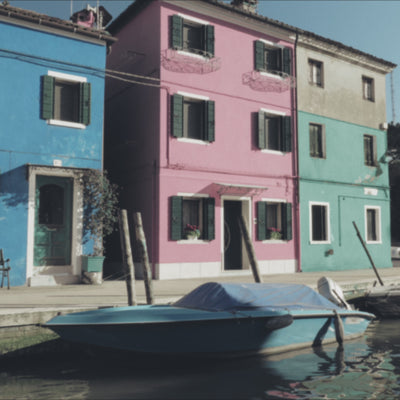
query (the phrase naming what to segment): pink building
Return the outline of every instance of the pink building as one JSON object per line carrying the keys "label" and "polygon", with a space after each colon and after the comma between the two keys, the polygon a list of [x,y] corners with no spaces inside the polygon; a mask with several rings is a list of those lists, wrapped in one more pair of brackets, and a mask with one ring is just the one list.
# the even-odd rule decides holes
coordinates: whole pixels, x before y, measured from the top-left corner
{"label": "pink building", "polygon": [[[295,31],[289,27],[256,14],[251,2],[234,1],[235,5],[209,0],[199,1],[137,0],[110,25],[109,30],[119,40],[113,46],[107,65],[113,78],[108,80],[106,96],[106,167],[122,187],[122,208],[142,213],[153,276],[157,279],[167,279],[222,276],[228,274],[250,274],[251,270],[237,218],[242,215],[248,227],[262,274],[296,272],[298,267],[296,184],[296,132],[294,51]],[[194,226],[198,237],[193,238],[188,231]]]}

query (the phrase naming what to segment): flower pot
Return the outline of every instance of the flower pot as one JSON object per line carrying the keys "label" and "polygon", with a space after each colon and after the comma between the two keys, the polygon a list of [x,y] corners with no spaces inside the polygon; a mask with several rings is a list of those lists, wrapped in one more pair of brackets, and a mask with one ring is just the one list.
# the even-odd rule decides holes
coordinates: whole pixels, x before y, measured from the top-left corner
{"label": "flower pot", "polygon": [[191,240],[197,240],[198,238],[199,237],[195,234],[186,234],[186,239]]}

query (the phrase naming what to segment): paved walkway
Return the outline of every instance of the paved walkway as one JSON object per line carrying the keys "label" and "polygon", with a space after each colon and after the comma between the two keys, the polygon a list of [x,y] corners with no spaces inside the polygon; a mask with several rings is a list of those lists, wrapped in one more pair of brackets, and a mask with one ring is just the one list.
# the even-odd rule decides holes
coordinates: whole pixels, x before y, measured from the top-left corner
{"label": "paved walkway", "polygon": [[[9,290],[5,288],[0,289],[0,327],[20,326],[41,323],[45,322],[58,312],[62,311],[66,312],[108,306],[127,305],[127,293],[125,281],[107,281],[100,285],[70,285],[51,287],[16,287]],[[292,274],[285,274],[263,275],[263,281],[273,283],[300,283],[316,288],[318,279],[322,276],[329,276],[342,287],[346,294],[350,294],[355,289],[363,289],[377,281],[376,275],[372,269],[364,269],[366,270],[318,272],[307,272]],[[252,275],[247,274],[239,276],[227,276],[215,278],[171,280],[153,281],[153,295],[156,303],[166,303],[176,300],[199,285],[209,281],[232,282],[254,282]],[[400,268],[379,269],[380,277],[386,285],[400,283]],[[135,287],[138,304],[146,304],[146,299],[145,289],[143,281],[136,281]]]}

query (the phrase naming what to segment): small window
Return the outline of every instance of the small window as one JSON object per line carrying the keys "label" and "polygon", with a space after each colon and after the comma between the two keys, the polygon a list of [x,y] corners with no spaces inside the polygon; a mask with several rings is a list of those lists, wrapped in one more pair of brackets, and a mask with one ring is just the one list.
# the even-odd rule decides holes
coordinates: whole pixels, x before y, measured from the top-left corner
{"label": "small window", "polygon": [[255,69],[259,71],[267,72],[273,74],[280,75],[284,74],[291,75],[291,65],[292,61],[291,50],[290,48],[274,46],[275,45],[270,45],[258,39],[255,43]]}
{"label": "small window", "polygon": [[310,147],[310,156],[314,158],[326,158],[325,141],[325,133],[324,126],[319,124],[315,124],[311,123],[309,125]]}
{"label": "small window", "polygon": [[363,97],[365,100],[374,101],[374,80],[371,78],[364,76],[363,75],[362,80]]}
{"label": "small window", "polygon": [[376,137],[372,135],[364,135],[364,164],[368,166],[376,166],[377,164],[377,156],[376,141]]}
{"label": "small window", "polygon": [[367,243],[372,243],[381,242],[380,211],[380,207],[366,207],[365,211],[366,227],[366,238]]}
{"label": "small window", "polygon": [[207,57],[214,57],[214,26],[205,23],[195,22],[188,18],[184,18],[178,15],[172,15],[171,42],[171,47],[175,49]]}
{"label": "small window", "polygon": [[330,243],[329,218],[329,205],[324,203],[310,203],[310,239],[311,243]]}
{"label": "small window", "polygon": [[288,116],[282,116],[270,113],[260,110],[258,114],[258,147],[261,149],[284,152],[291,152],[291,118]]}
{"label": "small window", "polygon": [[91,85],[83,80],[85,78],[74,79],[70,79],[64,74],[59,74],[55,73],[52,75],[43,76],[42,85],[42,103],[41,118],[52,121],[52,123],[62,122],[66,124],[79,124],[90,125],[91,101]]}
{"label": "small window", "polygon": [[308,60],[309,70],[309,80],[310,84],[320,87],[323,87],[323,63],[315,60],[310,59]]}
{"label": "small window", "polygon": [[292,240],[292,206],[290,203],[286,203],[274,201],[261,201],[257,203],[257,236],[258,240]]}
{"label": "small window", "polygon": [[40,187],[39,196],[39,205],[38,220],[39,224],[44,225],[58,226],[63,225],[64,215],[64,192],[63,188],[57,185],[53,184],[48,184]]}
{"label": "small window", "polygon": [[215,104],[213,101],[196,99],[177,94],[172,97],[173,106],[172,104],[172,133],[174,137],[181,138],[185,138],[213,142],[215,137]]}
{"label": "small window", "polygon": [[183,196],[173,196],[171,199],[171,236],[172,240],[182,240],[195,238],[205,240],[213,240],[215,237],[214,227],[215,211],[215,198],[202,198],[194,196],[187,197]]}

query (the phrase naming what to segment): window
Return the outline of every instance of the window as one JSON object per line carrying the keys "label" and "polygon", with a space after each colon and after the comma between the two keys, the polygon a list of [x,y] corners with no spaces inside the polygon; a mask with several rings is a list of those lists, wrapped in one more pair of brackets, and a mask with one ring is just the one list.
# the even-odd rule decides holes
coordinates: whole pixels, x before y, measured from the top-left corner
{"label": "window", "polygon": [[186,138],[200,140],[209,142],[213,142],[215,138],[215,102],[211,101],[188,97],[176,93],[172,98],[172,110],[173,114],[172,119],[172,133],[174,137],[181,138]]}
{"label": "window", "polygon": [[371,78],[364,76],[363,75],[362,80],[363,97],[365,100],[374,101],[374,80]]}
{"label": "window", "polygon": [[263,201],[257,202],[257,236],[258,240],[292,240],[292,205],[293,204],[270,200],[272,201]]}
{"label": "window", "polygon": [[326,158],[325,135],[324,125],[310,123],[309,126],[310,148],[310,156],[316,158]]}
{"label": "window", "polygon": [[377,164],[377,154],[376,137],[372,135],[365,135],[363,136],[364,140],[364,164],[368,166],[376,166]]}
{"label": "window", "polygon": [[207,240],[213,240],[215,237],[215,199],[206,197],[184,196],[173,196],[171,199],[171,221],[170,225],[171,229],[171,240],[181,240],[186,239],[185,232],[187,225],[196,226],[200,232],[200,239]]}
{"label": "window", "polygon": [[291,151],[291,116],[282,116],[270,113],[263,110],[260,110],[258,114],[258,149],[265,149],[274,151],[289,152]]}
{"label": "window", "polygon": [[49,121],[49,123],[74,127],[82,127],[78,125],[90,125],[91,101],[91,85],[86,82],[86,78],[77,77],[65,74],[53,72],[49,72],[49,74],[42,77],[42,103],[41,118]]}
{"label": "window", "polygon": [[309,70],[309,80],[310,84],[320,87],[323,87],[323,63],[315,60],[310,59],[308,60]]}
{"label": "window", "polygon": [[272,44],[269,44],[258,39],[255,43],[255,68],[256,70],[270,73],[274,74],[281,75],[282,72],[288,74],[286,75],[291,75],[291,49],[286,47],[282,48]]}
{"label": "window", "polygon": [[380,207],[366,207],[365,210],[366,239],[367,243],[381,242],[380,211]]}
{"label": "window", "polygon": [[311,243],[329,243],[330,241],[329,211],[329,204],[325,203],[310,203],[310,239]]}
{"label": "window", "polygon": [[208,57],[214,57],[214,26],[208,24],[208,23],[192,18],[184,18],[178,15],[173,15],[171,20],[172,25],[171,34],[171,47],[175,49],[184,51]]}
{"label": "window", "polygon": [[38,220],[39,224],[46,225],[51,225],[56,226],[63,225],[64,215],[64,192],[63,188],[57,185],[53,184],[46,184],[48,185],[41,186],[39,190],[39,205]]}

